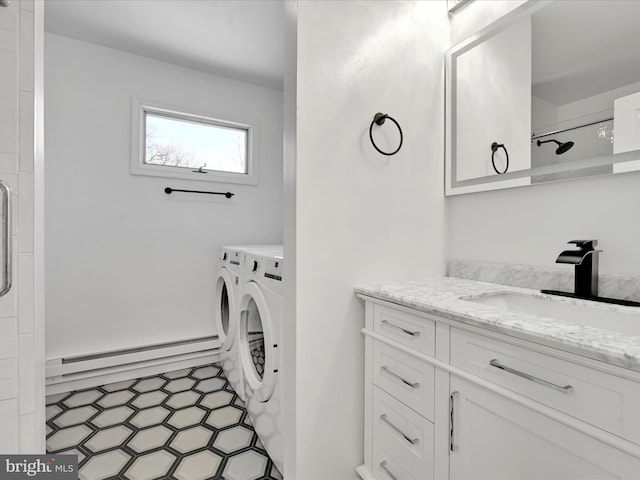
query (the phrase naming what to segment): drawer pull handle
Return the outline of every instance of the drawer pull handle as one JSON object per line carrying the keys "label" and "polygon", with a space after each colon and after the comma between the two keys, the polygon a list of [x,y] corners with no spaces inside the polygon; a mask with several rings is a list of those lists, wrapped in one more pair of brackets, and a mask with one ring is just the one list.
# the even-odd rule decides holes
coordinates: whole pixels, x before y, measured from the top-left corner
{"label": "drawer pull handle", "polygon": [[396,329],[407,335],[409,335],[413,337],[416,337],[420,335],[420,331],[411,331],[396,325],[384,319],[381,323],[391,328],[392,328]]}
{"label": "drawer pull handle", "polygon": [[381,370],[382,372],[386,373],[391,376],[400,381],[406,385],[412,388],[417,388],[420,384],[417,382],[411,382],[406,380],[399,375],[392,371],[387,367],[382,365]]}
{"label": "drawer pull handle", "polygon": [[455,442],[455,421],[454,414],[455,400],[459,394],[459,391],[455,391],[450,394],[450,430],[449,435],[450,451],[454,452],[458,450],[458,447]]}
{"label": "drawer pull handle", "polygon": [[561,386],[547,381],[531,375],[508,367],[501,364],[498,359],[493,359],[490,361],[490,365],[496,368],[503,370],[507,372],[521,377],[565,394],[571,391],[574,388],[571,385]]}
{"label": "drawer pull handle", "polygon": [[389,477],[393,480],[398,480],[398,478],[390,471],[386,465],[387,465],[387,461],[386,460],[379,463],[380,466]]}
{"label": "drawer pull handle", "polygon": [[419,439],[417,438],[412,439],[406,435],[403,431],[391,422],[388,419],[386,414],[382,414],[384,415],[380,415],[380,419],[395,431],[399,434],[408,442],[412,445],[416,445],[419,441]]}

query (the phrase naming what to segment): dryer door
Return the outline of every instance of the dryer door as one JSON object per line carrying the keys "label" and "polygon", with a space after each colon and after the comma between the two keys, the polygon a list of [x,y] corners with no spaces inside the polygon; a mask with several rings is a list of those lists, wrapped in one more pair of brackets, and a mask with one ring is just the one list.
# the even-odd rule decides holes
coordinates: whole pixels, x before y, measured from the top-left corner
{"label": "dryer door", "polygon": [[222,348],[227,351],[233,346],[236,335],[238,319],[237,316],[237,291],[239,287],[236,284],[237,276],[232,274],[225,268],[221,268],[218,273],[215,292],[215,323],[218,334],[222,342]]}
{"label": "dryer door", "polygon": [[278,359],[277,346],[274,342],[275,338],[273,327],[273,319],[264,295],[255,282],[248,282],[244,288],[240,304],[240,342],[239,347],[242,366],[245,376],[247,386],[249,390],[248,394],[259,401],[264,402],[268,401],[274,392],[278,370]]}

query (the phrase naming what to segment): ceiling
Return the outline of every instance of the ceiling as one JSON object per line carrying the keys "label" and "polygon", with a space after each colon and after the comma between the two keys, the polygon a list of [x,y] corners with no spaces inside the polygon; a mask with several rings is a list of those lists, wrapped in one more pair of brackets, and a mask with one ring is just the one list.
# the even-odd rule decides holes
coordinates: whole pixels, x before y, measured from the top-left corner
{"label": "ceiling", "polygon": [[284,72],[284,8],[282,0],[50,0],[45,2],[45,30],[54,33],[156,59],[162,61],[271,88],[282,89]]}

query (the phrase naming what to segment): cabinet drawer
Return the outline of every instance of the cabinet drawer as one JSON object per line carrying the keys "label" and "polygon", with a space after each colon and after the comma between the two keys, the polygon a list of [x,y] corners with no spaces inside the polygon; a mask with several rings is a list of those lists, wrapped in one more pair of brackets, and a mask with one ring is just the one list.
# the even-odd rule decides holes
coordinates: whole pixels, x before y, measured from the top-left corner
{"label": "cabinet drawer", "polygon": [[396,341],[425,354],[433,356],[435,349],[435,322],[390,308],[380,305],[375,305],[373,314],[374,322],[373,328],[376,333],[386,336]]}
{"label": "cabinet drawer", "polygon": [[429,420],[433,421],[434,403],[434,367],[402,351],[378,341],[374,341],[373,348],[373,383]]}
{"label": "cabinet drawer", "polygon": [[636,413],[640,400],[640,385],[632,381],[525,348],[453,328],[451,332],[451,364],[548,406],[636,443],[640,444],[640,416]]}
{"label": "cabinet drawer", "polygon": [[396,460],[384,450],[378,448],[374,450],[372,459],[373,461],[372,471],[373,475],[376,480],[425,480],[433,477],[413,477],[400,462]]}
{"label": "cabinet drawer", "polygon": [[[434,429],[433,424],[379,388],[373,387],[373,448],[379,458],[375,464],[383,473],[382,478],[390,477],[389,472],[397,478],[426,479],[433,478]],[[401,466],[405,472],[398,471],[396,465]],[[386,462],[381,467],[380,462]],[[383,469],[386,465],[388,472]]]}

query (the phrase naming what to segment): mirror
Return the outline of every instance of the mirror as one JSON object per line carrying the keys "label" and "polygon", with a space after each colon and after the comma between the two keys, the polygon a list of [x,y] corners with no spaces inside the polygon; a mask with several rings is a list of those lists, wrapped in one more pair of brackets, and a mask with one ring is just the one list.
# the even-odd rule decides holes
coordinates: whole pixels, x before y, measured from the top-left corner
{"label": "mirror", "polygon": [[447,84],[446,153],[446,194],[450,195],[534,184],[597,175],[615,174],[640,169],[640,48],[640,28],[636,25],[640,14],[640,2],[623,0],[578,0],[570,2],[556,1],[528,2],[448,51],[446,57]]}

